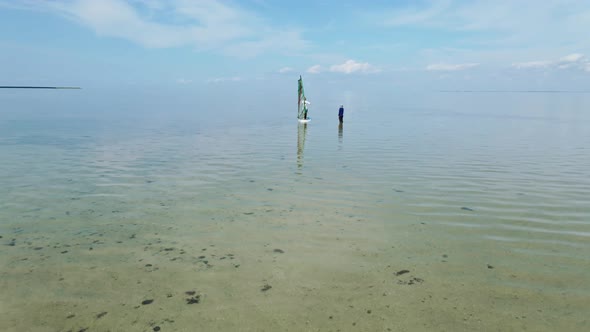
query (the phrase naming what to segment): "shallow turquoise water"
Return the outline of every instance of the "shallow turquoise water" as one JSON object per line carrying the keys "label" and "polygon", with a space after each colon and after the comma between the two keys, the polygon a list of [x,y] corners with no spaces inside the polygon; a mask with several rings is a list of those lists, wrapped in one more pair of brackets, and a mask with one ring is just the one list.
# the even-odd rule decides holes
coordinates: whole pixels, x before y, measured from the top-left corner
{"label": "shallow turquoise water", "polygon": [[[310,124],[300,125],[286,107],[254,106],[260,117],[247,118],[222,105],[204,111],[187,109],[186,104],[145,101],[141,103],[99,100],[83,90],[65,94],[4,92],[0,96],[0,253],[1,275],[0,324],[10,331],[103,330],[192,330],[195,325],[204,330],[536,330],[587,331],[590,296],[590,139],[590,94],[460,93],[395,94],[387,103],[378,98],[350,96],[343,126],[337,125],[337,105],[313,105]],[[187,304],[197,295],[200,303]]]}

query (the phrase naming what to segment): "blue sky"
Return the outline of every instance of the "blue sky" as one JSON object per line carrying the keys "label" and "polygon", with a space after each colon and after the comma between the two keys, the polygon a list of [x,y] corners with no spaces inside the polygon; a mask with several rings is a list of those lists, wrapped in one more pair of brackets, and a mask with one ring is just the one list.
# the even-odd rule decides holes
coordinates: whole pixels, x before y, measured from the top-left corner
{"label": "blue sky", "polygon": [[337,82],[350,86],[371,84],[432,89],[519,89],[590,90],[590,1],[585,0],[395,1],[357,1],[183,0],[0,0],[0,84],[43,84],[97,86],[113,84],[133,86],[218,85],[234,85],[249,82],[293,81],[300,74],[319,85]]}

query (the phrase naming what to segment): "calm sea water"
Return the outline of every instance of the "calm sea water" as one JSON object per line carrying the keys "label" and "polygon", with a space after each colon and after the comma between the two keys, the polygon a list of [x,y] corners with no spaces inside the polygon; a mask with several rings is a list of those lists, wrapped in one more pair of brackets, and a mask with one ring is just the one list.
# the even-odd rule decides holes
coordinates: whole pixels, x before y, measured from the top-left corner
{"label": "calm sea water", "polygon": [[142,103],[91,97],[84,91],[0,91],[0,325],[4,331],[189,331],[420,331],[424,330],[449,331],[587,331],[590,327],[590,156],[590,94],[544,93],[401,93],[375,98],[347,95],[344,125],[337,124],[338,99],[330,97],[311,106],[309,125],[297,124],[290,97],[266,104],[254,102],[236,110],[237,100],[196,110],[189,100],[170,102],[153,98]]}

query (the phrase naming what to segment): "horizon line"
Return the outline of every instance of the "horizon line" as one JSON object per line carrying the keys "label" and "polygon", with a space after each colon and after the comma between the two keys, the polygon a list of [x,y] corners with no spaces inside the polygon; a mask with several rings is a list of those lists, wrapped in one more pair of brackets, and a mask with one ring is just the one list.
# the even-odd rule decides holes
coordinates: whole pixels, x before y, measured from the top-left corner
{"label": "horizon line", "polygon": [[488,93],[501,92],[524,93],[590,93],[590,90],[436,90],[439,92],[455,92],[468,93],[481,92]]}
{"label": "horizon line", "polygon": [[0,86],[0,88],[15,89],[81,89],[81,87],[65,86]]}

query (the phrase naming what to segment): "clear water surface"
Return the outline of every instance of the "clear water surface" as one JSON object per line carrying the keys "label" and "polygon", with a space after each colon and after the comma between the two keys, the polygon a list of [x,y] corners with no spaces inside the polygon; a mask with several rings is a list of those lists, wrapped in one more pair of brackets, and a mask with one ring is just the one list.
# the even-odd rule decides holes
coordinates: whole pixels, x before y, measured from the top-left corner
{"label": "clear water surface", "polygon": [[402,93],[374,98],[351,95],[346,100],[345,123],[337,125],[338,99],[312,106],[309,125],[297,124],[295,107],[285,107],[292,95],[270,103],[241,103],[232,99],[197,110],[190,100],[170,101],[154,97],[141,103],[119,95],[116,102],[81,91],[0,91],[0,325],[4,331],[153,331],[158,327],[163,331],[476,331],[587,331],[590,327],[590,149],[590,94],[557,93]]}

